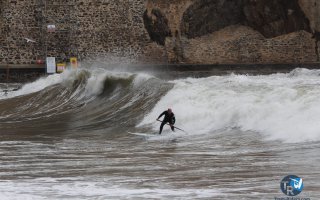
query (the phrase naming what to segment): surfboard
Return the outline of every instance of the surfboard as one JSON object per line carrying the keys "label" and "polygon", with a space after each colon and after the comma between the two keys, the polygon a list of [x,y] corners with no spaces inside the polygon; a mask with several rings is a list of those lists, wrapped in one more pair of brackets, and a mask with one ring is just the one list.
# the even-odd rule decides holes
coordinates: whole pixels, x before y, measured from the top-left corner
{"label": "surfboard", "polygon": [[130,134],[138,136],[145,137],[159,136],[159,134],[158,134],[150,133],[152,134],[148,133],[143,133],[135,132],[137,133],[131,132],[127,132]]}
{"label": "surfboard", "polygon": [[131,132],[127,132],[130,134],[141,138],[148,141],[166,141],[164,142],[171,141],[177,141],[175,140],[179,137],[175,135],[170,133],[165,133],[165,132],[161,134],[155,133],[147,133]]}

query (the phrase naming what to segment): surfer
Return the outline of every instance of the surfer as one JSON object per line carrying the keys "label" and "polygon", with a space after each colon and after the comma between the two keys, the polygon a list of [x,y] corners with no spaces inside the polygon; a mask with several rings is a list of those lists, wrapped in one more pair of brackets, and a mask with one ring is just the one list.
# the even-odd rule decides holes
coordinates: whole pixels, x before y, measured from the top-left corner
{"label": "surfer", "polygon": [[167,123],[169,123],[170,126],[172,131],[174,131],[175,118],[174,113],[173,113],[171,108],[169,108],[169,109],[160,114],[158,118],[157,117],[158,122],[159,120],[163,115],[165,116],[163,121],[162,122],[160,126],[160,129],[159,134],[163,133],[162,132],[163,126]]}

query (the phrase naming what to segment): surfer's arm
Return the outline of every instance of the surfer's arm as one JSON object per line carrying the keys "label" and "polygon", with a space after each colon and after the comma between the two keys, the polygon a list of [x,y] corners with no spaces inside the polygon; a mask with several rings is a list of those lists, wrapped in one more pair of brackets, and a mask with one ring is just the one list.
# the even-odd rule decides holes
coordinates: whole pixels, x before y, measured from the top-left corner
{"label": "surfer's arm", "polygon": [[161,113],[157,119],[158,121],[164,114],[165,116],[165,111],[162,113]]}

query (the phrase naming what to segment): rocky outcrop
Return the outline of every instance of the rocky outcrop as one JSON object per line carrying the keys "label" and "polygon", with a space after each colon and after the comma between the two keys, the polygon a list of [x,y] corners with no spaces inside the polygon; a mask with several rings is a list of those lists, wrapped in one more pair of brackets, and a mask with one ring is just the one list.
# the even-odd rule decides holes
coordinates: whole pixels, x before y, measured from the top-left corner
{"label": "rocky outcrop", "polygon": [[236,24],[249,26],[258,31],[266,37],[269,38],[297,31],[302,30],[310,31],[309,22],[300,8],[297,0],[261,0],[257,1],[247,0],[218,0],[214,1],[208,0],[197,0],[184,13],[181,25],[181,32],[189,38],[197,37],[217,31],[225,27]]}
{"label": "rocky outcrop", "polygon": [[316,0],[299,0],[299,4],[305,14],[309,20],[312,33],[314,34],[314,38],[316,39],[315,44],[315,50],[317,54],[318,58],[317,60],[320,61],[320,2]]}
{"label": "rocky outcrop", "polygon": [[299,0],[299,5],[308,19],[310,23],[311,28],[313,32],[320,32],[320,2],[317,0]]}
{"label": "rocky outcrop", "polygon": [[244,5],[244,1],[242,0],[233,1],[229,0],[228,1],[222,0],[214,0],[216,1],[208,0],[197,0],[184,12],[181,24],[181,30],[182,34],[189,38],[193,38],[201,36],[206,35],[219,30],[227,26],[238,24],[241,24],[244,20],[244,15],[242,9]]}
{"label": "rocky outcrop", "polygon": [[319,62],[319,55],[317,38],[320,34],[313,33],[308,17],[305,13],[306,8],[302,9],[302,2],[306,2],[307,0],[231,0],[193,0],[183,13],[180,24],[180,30],[175,30],[181,33],[166,40],[169,62],[198,63],[286,63]]}
{"label": "rocky outcrop", "polygon": [[171,33],[171,32],[168,26],[168,20],[164,15],[159,9],[152,9],[150,13],[146,10],[143,17],[144,21],[145,28],[146,28],[149,34],[151,40],[161,45],[165,45],[165,41],[166,37],[172,36]]}
{"label": "rocky outcrop", "polygon": [[241,24],[247,25],[257,30],[266,37],[270,38],[290,33],[297,31],[304,30],[310,32],[309,22],[300,7],[297,0],[260,0],[258,1],[246,1],[243,10],[245,17],[245,21]]}

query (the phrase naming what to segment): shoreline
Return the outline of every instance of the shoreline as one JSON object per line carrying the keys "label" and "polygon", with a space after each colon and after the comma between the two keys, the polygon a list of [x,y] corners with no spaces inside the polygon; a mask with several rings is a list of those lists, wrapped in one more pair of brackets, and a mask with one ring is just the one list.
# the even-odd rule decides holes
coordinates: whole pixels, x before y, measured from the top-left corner
{"label": "shoreline", "polygon": [[[276,73],[287,73],[297,68],[316,69],[320,69],[320,63],[316,63],[282,64],[277,64],[139,64],[129,65],[119,64],[115,64],[114,67],[108,67],[109,70],[117,69],[121,71],[136,72],[151,72],[161,78],[171,79],[172,78],[180,78],[188,76],[197,77],[204,77],[216,75],[225,75],[233,73],[237,74],[260,75],[266,75]],[[41,77],[47,75],[45,65],[33,64],[13,65],[15,64],[0,64],[0,83],[14,83],[12,82],[21,83],[31,82]]]}

